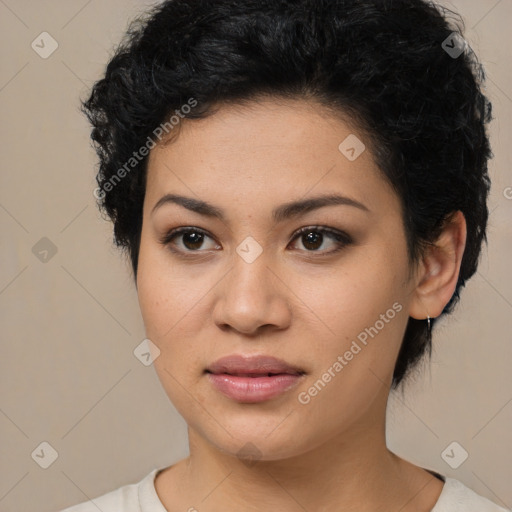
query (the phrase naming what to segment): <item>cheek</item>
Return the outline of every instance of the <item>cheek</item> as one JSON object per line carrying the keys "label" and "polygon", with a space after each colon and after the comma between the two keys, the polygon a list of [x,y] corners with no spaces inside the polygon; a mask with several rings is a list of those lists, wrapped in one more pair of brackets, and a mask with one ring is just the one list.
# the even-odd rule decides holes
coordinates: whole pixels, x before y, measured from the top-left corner
{"label": "cheek", "polygon": [[165,317],[165,313],[168,309],[168,297],[165,291],[166,287],[162,280],[158,278],[159,274],[159,270],[150,258],[146,256],[145,252],[141,246],[137,276],[137,291],[139,303],[146,330],[146,334],[150,337],[159,338],[162,331]]}
{"label": "cheek", "polygon": [[190,271],[184,273],[172,268],[169,258],[161,248],[144,243],[144,237],[141,242],[137,280],[137,289],[139,304],[145,327],[146,335],[160,349],[160,355],[153,363],[162,381],[168,382],[166,388],[170,389],[174,381],[173,377],[204,368],[204,354],[205,348],[198,333],[204,328],[207,303],[206,295],[210,286],[204,283],[204,279]]}
{"label": "cheek", "polygon": [[150,241],[143,229],[141,240],[137,273],[137,295],[147,337],[160,347],[163,336],[172,326],[173,316],[169,313],[174,311],[172,298],[175,293],[172,284],[168,282],[169,271],[163,264],[161,251]]}
{"label": "cheek", "polygon": [[[304,301],[311,310],[311,316],[325,323],[325,332],[346,339],[356,336],[359,332],[372,325],[397,302],[403,303],[404,290],[401,284],[403,276],[393,272],[393,268],[381,256],[379,264],[374,264],[375,259],[357,255],[353,262],[347,262],[344,266],[316,276],[314,280],[294,277],[297,286],[293,288],[299,297],[304,297]],[[395,317],[394,309],[389,315]]]}
{"label": "cheek", "polygon": [[185,314],[183,310],[189,301],[187,297],[190,293],[191,287],[185,285],[170,265],[170,261],[165,250],[149,238],[144,232],[141,239],[137,277],[137,291],[140,308],[148,337],[152,336],[157,340],[163,340],[170,335],[169,331],[177,321],[177,319]]}
{"label": "cheek", "polygon": [[341,421],[351,422],[362,415],[379,398],[386,394],[391,379],[407,319],[406,309],[399,279],[389,274],[383,275],[380,268],[372,270],[364,264],[365,272],[343,272],[338,275],[332,274],[329,280],[319,283],[315,293],[310,288],[307,304],[316,315],[307,315],[312,319],[319,317],[322,321],[308,327],[313,335],[308,336],[310,343],[308,349],[315,359],[314,371],[306,386],[302,387],[299,401],[310,415],[321,417],[326,427],[336,425]]}
{"label": "cheek", "polygon": [[[317,355],[316,377],[320,377],[330,368],[338,377],[334,380],[340,385],[339,392],[346,396],[345,391],[359,392],[366,387],[374,388],[380,386],[381,381],[387,381],[392,374],[408,318],[406,312],[407,289],[403,286],[405,277],[406,261],[401,252],[377,244],[377,249],[364,253],[360,251],[357,258],[345,260],[343,268],[335,269],[327,275],[317,275],[315,281],[302,281],[297,295],[307,298],[306,302],[311,312],[307,315],[315,325],[310,324],[308,328],[317,333],[311,337],[310,349]],[[332,367],[337,362],[344,368],[336,372]],[[342,362],[338,361],[338,355],[343,358]]]}

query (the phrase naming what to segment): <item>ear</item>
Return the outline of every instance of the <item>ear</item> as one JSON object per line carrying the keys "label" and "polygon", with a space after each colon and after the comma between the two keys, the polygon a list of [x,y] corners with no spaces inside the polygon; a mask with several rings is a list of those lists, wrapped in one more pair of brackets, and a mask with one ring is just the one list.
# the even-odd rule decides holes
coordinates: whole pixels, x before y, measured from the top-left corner
{"label": "ear", "polygon": [[416,319],[426,319],[428,314],[432,319],[439,316],[455,291],[466,242],[467,227],[465,218],[461,211],[457,211],[448,217],[441,233],[434,245],[428,248],[420,264],[420,270],[418,274],[416,287],[413,291],[413,298],[410,304],[409,315]]}

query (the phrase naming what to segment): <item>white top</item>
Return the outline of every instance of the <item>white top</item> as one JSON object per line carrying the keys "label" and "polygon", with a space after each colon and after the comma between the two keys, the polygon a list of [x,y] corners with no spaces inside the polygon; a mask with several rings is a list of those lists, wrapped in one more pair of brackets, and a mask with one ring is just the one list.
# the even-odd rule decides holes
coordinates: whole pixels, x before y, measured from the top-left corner
{"label": "white top", "polygon": [[[126,485],[95,499],[65,509],[59,512],[96,512],[100,511],[105,512],[168,512],[163,505],[158,496],[154,484],[155,476],[162,469],[155,469],[138,483]],[[457,480],[450,478],[445,478],[445,483],[439,498],[431,512],[510,512],[476,493]]]}

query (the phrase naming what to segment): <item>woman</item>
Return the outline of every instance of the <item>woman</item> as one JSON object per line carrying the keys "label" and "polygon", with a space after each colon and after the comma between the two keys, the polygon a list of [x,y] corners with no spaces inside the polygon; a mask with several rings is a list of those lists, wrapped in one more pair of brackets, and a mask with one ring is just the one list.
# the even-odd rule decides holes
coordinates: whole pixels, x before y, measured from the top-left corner
{"label": "woman", "polygon": [[168,396],[188,424],[190,456],[166,468],[155,469],[139,483],[125,486],[90,502],[66,509],[71,512],[266,510],[297,511],[504,511],[455,480],[415,465],[395,455],[386,447],[385,428],[387,397],[430,351],[432,330],[438,318],[451,312],[467,279],[475,273],[487,223],[488,162],[491,152],[486,130],[492,108],[480,89],[483,76],[478,61],[440,9],[421,0],[171,0],[163,3],[132,27],[84,106],[100,158],[96,198],[113,221],[116,241],[131,258],[150,356]]}

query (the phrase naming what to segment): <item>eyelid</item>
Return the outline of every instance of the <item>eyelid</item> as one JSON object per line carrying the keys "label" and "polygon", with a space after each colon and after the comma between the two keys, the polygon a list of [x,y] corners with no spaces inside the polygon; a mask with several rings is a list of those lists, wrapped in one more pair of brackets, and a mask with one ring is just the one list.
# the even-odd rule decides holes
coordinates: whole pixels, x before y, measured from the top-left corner
{"label": "eyelid", "polygon": [[330,235],[332,237],[338,239],[343,240],[348,243],[352,243],[352,238],[346,233],[340,230],[328,227],[329,226],[313,225],[311,226],[306,226],[294,232],[292,240],[294,240],[301,235],[310,231],[315,231]]}
{"label": "eyelid", "polygon": [[[313,254],[311,255],[326,256],[338,252],[348,245],[353,243],[352,237],[343,231],[326,226],[318,225],[309,225],[298,229],[292,234],[291,243],[307,232],[315,231],[327,235],[338,243],[338,247],[330,251],[298,251]],[[179,249],[170,249],[171,241],[180,235],[192,232],[201,234],[213,240],[216,240],[204,229],[192,226],[182,226],[168,231],[163,236],[159,238],[159,242],[165,246],[169,246],[169,250],[176,254],[183,255],[201,254],[208,251],[203,250],[189,251],[183,251]]]}
{"label": "eyelid", "polygon": [[[206,231],[200,228],[192,226],[182,226],[182,227],[171,229],[158,239],[160,243],[165,246],[170,245],[171,240],[179,236],[180,235],[192,232],[198,233],[208,237],[214,240],[214,238]],[[200,253],[205,251],[187,251],[191,253],[194,252]]]}

